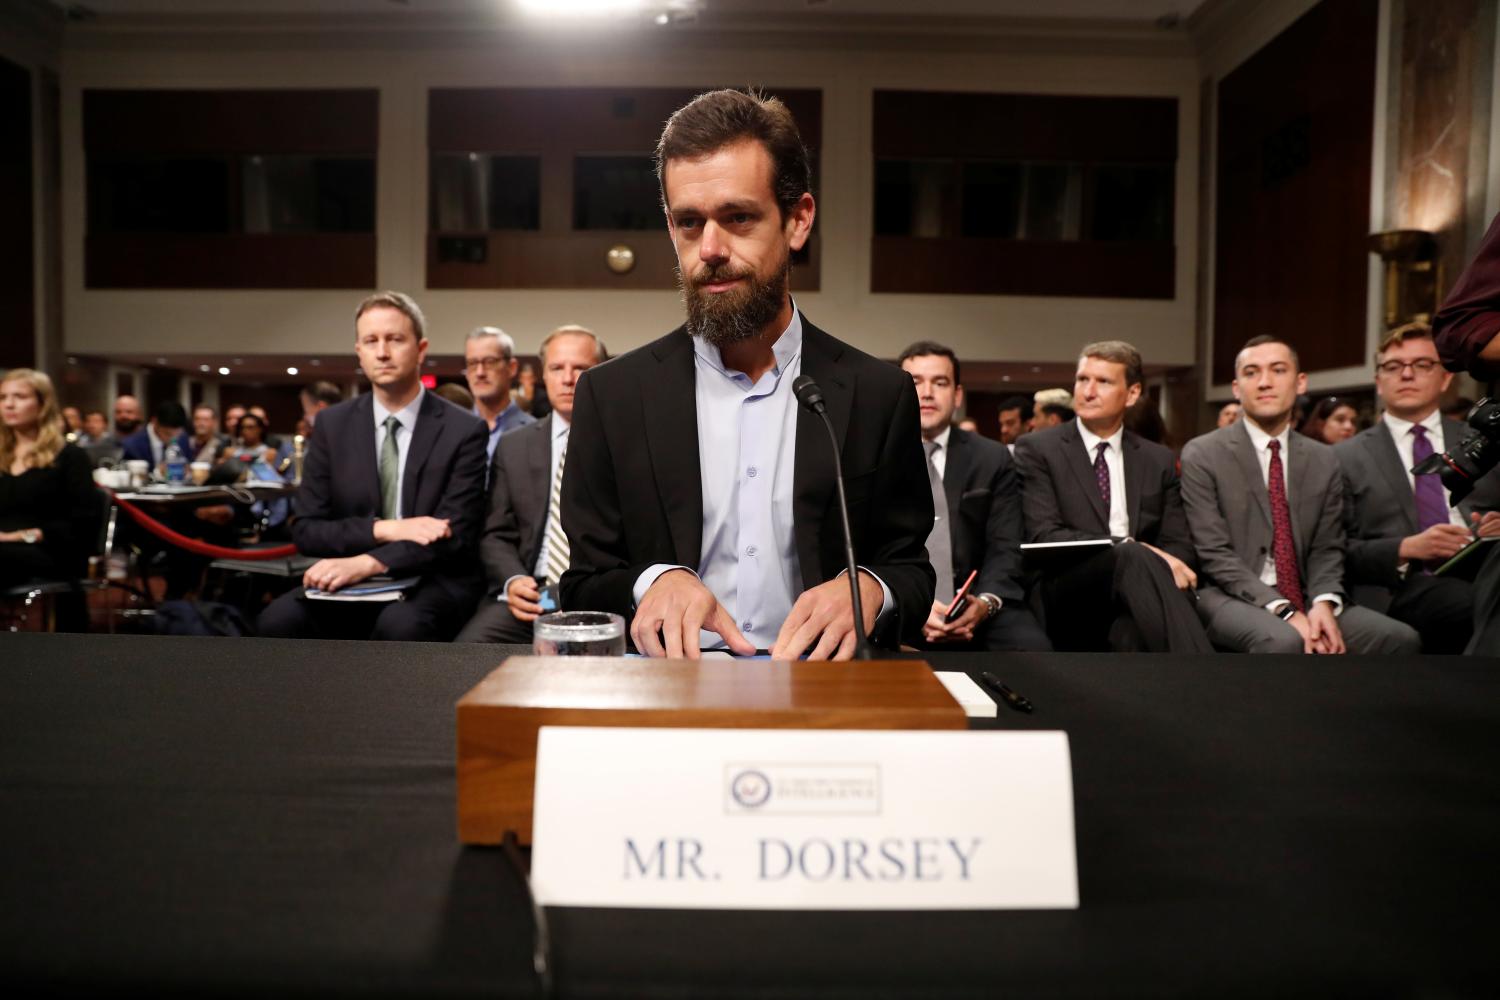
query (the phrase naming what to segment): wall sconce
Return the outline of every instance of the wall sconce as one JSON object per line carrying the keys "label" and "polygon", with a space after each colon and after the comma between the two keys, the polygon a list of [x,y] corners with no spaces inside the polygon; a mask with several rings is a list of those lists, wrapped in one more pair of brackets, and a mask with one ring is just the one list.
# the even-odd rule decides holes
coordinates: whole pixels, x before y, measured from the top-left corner
{"label": "wall sconce", "polygon": [[606,264],[613,273],[622,275],[631,271],[635,265],[635,253],[630,246],[623,244],[618,244],[609,248],[606,254]]}
{"label": "wall sconce", "polygon": [[1425,230],[1403,229],[1372,233],[1368,238],[1369,251],[1379,256],[1385,265],[1384,276],[1385,325],[1387,329],[1415,321],[1429,322],[1436,310],[1441,282],[1441,272],[1436,235]]}

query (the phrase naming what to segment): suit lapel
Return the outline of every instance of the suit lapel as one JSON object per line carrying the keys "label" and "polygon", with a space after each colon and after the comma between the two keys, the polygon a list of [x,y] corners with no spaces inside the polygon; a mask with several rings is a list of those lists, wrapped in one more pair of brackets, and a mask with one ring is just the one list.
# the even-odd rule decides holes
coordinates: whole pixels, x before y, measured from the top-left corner
{"label": "suit lapel", "polygon": [[443,431],[446,404],[434,394],[424,391],[416,423],[408,450],[401,491],[403,516],[414,516],[418,485],[421,481],[421,472],[435,444]]}
{"label": "suit lapel", "polygon": [[681,327],[668,343],[652,351],[659,364],[652,373],[651,384],[643,387],[642,399],[651,401],[643,406],[647,445],[657,490],[668,519],[669,530],[678,562],[696,570],[700,564],[702,539],[702,492],[695,387],[695,360],[692,338]]}
{"label": "suit lapel", "polygon": [[1132,432],[1127,431],[1122,434],[1122,453],[1129,529],[1132,534],[1140,530],[1140,508],[1145,485],[1145,469],[1139,451],[1139,441]]}
{"label": "suit lapel", "polygon": [[351,429],[357,462],[365,465],[368,473],[362,476],[371,508],[378,516],[382,512],[383,500],[379,477],[379,463],[376,450],[377,444],[373,408],[373,390],[358,397],[351,417],[353,424]]}
{"label": "suit lapel", "polygon": [[1232,425],[1230,432],[1231,449],[1249,489],[1263,516],[1268,533],[1274,530],[1265,478],[1260,466],[1254,445],[1242,421],[1238,421]]}
{"label": "suit lapel", "polygon": [[[799,564],[804,580],[820,580],[818,534],[836,490],[836,479],[826,431],[819,416],[798,405],[793,480],[793,515]],[[843,347],[807,321],[804,315],[801,373],[814,379],[822,391],[842,455],[852,407],[854,380],[839,360]]]}
{"label": "suit lapel", "polygon": [[1059,437],[1063,447],[1064,461],[1072,471],[1083,496],[1087,498],[1098,519],[1100,530],[1108,532],[1108,511],[1105,507],[1094,468],[1087,455],[1075,421],[1063,425]]}
{"label": "suit lapel", "polygon": [[944,490],[949,518],[955,517],[973,464],[973,455],[968,433],[956,427],[950,431],[943,475]]}
{"label": "suit lapel", "polygon": [[1382,476],[1404,513],[1411,533],[1415,533],[1417,529],[1417,519],[1414,493],[1403,466],[1399,451],[1388,427],[1382,419],[1378,421],[1366,437],[1365,446],[1372,463]]}
{"label": "suit lapel", "polygon": [[527,431],[524,459],[528,479],[521,487],[527,495],[527,514],[517,520],[529,527],[528,536],[523,539],[526,564],[529,570],[537,561],[547,518],[550,512],[551,474],[551,443],[553,434],[554,416],[550,413],[541,420],[523,429]]}
{"label": "suit lapel", "polygon": [[1308,468],[1311,458],[1308,452],[1309,441],[1295,431],[1291,431],[1288,435],[1286,478],[1287,476],[1295,550],[1298,554],[1299,563],[1306,566],[1304,542],[1311,537],[1319,512],[1319,504],[1308,496]]}

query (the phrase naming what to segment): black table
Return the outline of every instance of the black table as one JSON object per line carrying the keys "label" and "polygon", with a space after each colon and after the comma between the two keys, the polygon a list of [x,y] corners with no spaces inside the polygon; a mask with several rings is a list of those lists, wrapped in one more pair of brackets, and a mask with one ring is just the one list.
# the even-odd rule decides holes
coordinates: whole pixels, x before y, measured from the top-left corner
{"label": "black table", "polygon": [[[770,913],[550,910],[560,994],[569,996],[936,995],[1481,996],[1500,990],[1500,663],[1468,660],[1016,655],[997,660],[951,655],[934,658],[942,668],[991,666],[1038,705],[1032,718],[1001,709],[999,726],[1067,729],[1073,750],[1082,908],[1075,912],[895,913]],[[453,702],[504,657],[497,647],[134,637],[14,635],[0,641],[0,981],[79,992],[148,986],[158,993],[534,995],[526,898],[498,850],[461,848],[454,833]],[[973,787],[1003,807],[1005,792],[973,773]]]}

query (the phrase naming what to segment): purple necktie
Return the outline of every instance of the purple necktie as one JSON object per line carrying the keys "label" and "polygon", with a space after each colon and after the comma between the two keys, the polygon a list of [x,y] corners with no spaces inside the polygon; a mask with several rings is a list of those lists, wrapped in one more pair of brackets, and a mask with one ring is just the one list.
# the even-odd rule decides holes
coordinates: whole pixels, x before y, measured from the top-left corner
{"label": "purple necktie", "polygon": [[1106,520],[1108,519],[1111,503],[1111,489],[1109,469],[1105,457],[1105,451],[1109,446],[1108,442],[1101,442],[1096,445],[1097,455],[1094,464],[1094,469],[1100,492],[1106,512]]}
{"label": "purple necktie", "polygon": [[[1438,473],[1414,476],[1414,491],[1419,533],[1434,525],[1449,523],[1449,513]],[[1417,466],[1433,454],[1434,449],[1427,436],[1427,429],[1418,423],[1412,427],[1413,441],[1413,467]]]}

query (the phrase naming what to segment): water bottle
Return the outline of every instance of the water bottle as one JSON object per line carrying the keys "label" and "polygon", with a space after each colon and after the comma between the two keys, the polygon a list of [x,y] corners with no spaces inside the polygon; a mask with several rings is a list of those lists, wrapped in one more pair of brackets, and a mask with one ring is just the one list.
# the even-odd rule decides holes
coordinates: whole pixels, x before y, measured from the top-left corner
{"label": "water bottle", "polygon": [[185,481],[187,472],[187,462],[185,454],[175,440],[168,443],[164,455],[164,462],[166,469],[166,478],[169,483],[180,484]]}

